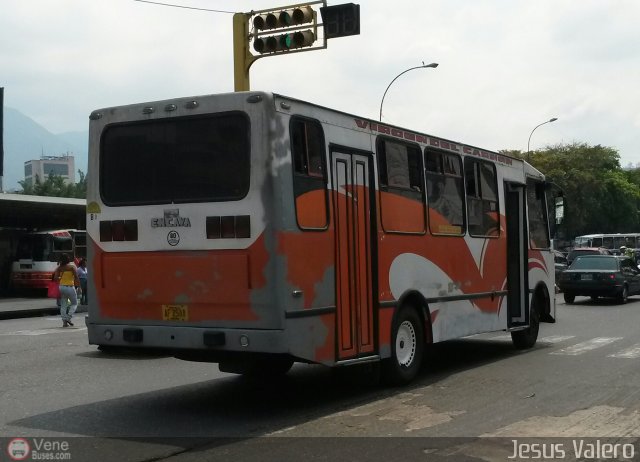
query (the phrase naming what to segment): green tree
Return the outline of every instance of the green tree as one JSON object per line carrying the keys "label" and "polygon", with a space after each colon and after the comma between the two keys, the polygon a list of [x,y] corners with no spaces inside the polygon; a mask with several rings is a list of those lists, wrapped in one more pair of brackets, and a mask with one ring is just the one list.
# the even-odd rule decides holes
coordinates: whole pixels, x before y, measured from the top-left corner
{"label": "green tree", "polygon": [[64,197],[79,198],[86,198],[86,176],[80,169],[78,172],[80,179],[77,183],[65,183],[63,176],[51,174],[43,182],[36,174],[34,184],[29,183],[25,180],[19,181],[22,190],[17,193],[22,194],[45,196]]}
{"label": "green tree", "polygon": [[80,170],[78,170],[79,181],[73,185],[75,190],[72,192],[75,194],[71,197],[82,198],[86,198],[87,186],[87,180],[85,174]]}
{"label": "green tree", "polygon": [[[638,212],[640,201],[640,174],[631,175],[620,167],[619,153],[614,148],[577,143],[549,146],[542,150],[532,151],[529,157],[530,163],[545,174],[564,191],[565,203],[565,226],[568,237],[572,238],[578,235],[595,233],[637,232],[640,228],[640,218]],[[519,151],[503,151],[503,153],[522,158],[526,157]]]}

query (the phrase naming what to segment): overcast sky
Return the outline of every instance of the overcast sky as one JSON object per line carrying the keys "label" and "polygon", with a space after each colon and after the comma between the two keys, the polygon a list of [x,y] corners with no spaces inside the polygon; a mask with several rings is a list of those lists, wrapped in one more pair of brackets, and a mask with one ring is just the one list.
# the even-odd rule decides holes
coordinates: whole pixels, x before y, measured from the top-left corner
{"label": "overcast sky", "polygon": [[[251,68],[251,89],[272,91],[377,120],[382,95],[392,79],[404,69],[436,61],[440,67],[410,71],[394,82],[385,99],[382,118],[386,122],[492,150],[509,149],[526,150],[531,129],[554,116],[559,120],[536,129],[531,139],[531,149],[540,149],[549,144],[583,142],[613,147],[620,153],[622,166],[640,161],[640,0],[361,0],[361,35],[330,40],[326,50],[260,59]],[[17,109],[54,133],[87,130],[89,113],[95,108],[178,97],[233,91],[232,14],[160,6],[131,0],[0,0],[0,86],[5,86],[5,106]],[[230,0],[168,0],[173,4],[209,9],[245,11],[284,6],[287,2]]]}

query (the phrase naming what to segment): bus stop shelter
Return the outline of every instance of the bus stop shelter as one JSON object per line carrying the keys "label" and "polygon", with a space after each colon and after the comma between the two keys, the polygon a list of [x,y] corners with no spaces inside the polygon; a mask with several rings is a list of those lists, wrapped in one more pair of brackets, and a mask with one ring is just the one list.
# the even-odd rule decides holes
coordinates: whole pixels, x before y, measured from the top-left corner
{"label": "bus stop shelter", "polygon": [[5,292],[8,284],[11,261],[19,236],[26,232],[42,230],[65,229],[86,229],[86,199],[42,196],[34,196],[18,194],[0,193],[0,292]]}

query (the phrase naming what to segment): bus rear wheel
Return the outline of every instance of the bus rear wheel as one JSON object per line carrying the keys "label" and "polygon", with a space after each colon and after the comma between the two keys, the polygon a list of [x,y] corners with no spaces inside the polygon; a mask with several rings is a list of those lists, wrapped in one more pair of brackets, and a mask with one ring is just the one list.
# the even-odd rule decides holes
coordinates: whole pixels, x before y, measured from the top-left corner
{"label": "bus rear wheel", "polygon": [[387,358],[382,361],[382,377],[385,383],[395,385],[399,385],[408,383],[416,377],[420,368],[424,354],[424,333],[421,319],[416,310],[411,306],[404,306],[400,311],[395,318],[392,329],[391,346],[391,357]]}
{"label": "bus rear wheel", "polygon": [[511,332],[512,341],[515,347],[519,349],[528,349],[533,347],[536,343],[539,331],[540,317],[539,310],[535,302],[531,308],[529,327],[523,330],[515,331]]}
{"label": "bus rear wheel", "polygon": [[275,355],[264,354],[266,355],[246,356],[243,355],[230,358],[219,362],[219,370],[222,372],[240,374],[247,377],[275,377],[284,375],[290,370],[294,363],[294,359],[287,355]]}

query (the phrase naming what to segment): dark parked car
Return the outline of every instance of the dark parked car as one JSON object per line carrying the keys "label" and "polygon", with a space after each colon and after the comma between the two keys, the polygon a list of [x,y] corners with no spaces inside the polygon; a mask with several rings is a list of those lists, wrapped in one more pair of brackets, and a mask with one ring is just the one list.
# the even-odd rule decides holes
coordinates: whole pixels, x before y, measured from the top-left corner
{"label": "dark parked car", "polygon": [[588,255],[612,255],[612,253],[609,249],[598,247],[577,247],[579,248],[574,248],[570,250],[567,256],[568,265],[571,265],[573,261],[577,256]]}
{"label": "dark parked car", "polygon": [[629,295],[640,294],[640,271],[631,258],[608,255],[586,255],[577,257],[567,270],[562,273],[558,282],[559,287],[564,293],[564,299],[566,303],[573,303],[577,295],[596,297],[616,297],[620,303],[625,303]]}

